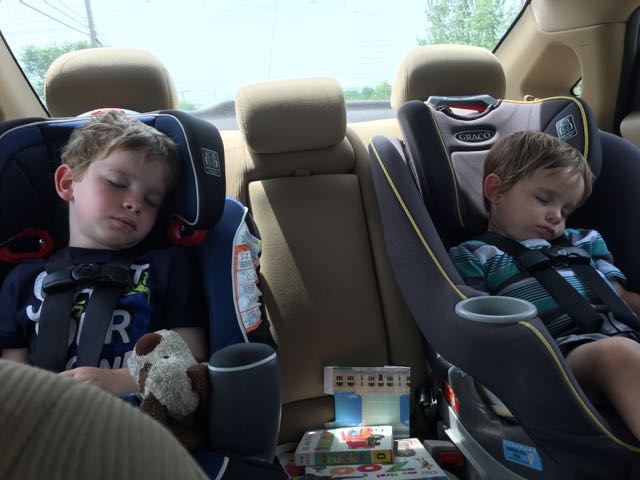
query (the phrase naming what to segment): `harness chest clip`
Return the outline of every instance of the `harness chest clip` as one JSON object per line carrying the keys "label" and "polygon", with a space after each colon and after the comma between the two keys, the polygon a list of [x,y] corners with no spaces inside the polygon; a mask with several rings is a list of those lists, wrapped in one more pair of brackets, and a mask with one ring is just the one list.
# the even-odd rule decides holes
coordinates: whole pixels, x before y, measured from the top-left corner
{"label": "harness chest clip", "polygon": [[133,279],[131,270],[127,267],[118,265],[86,263],[64,267],[47,274],[43,281],[43,291],[48,294],[78,286],[105,286],[116,287],[125,289],[131,286]]}

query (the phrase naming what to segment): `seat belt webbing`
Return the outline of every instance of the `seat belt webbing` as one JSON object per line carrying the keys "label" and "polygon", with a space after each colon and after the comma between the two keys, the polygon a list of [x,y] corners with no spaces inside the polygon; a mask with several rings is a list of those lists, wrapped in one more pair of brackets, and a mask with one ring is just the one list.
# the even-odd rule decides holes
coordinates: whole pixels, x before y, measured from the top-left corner
{"label": "seat belt webbing", "polygon": [[110,325],[115,308],[119,299],[123,293],[123,287],[95,286],[85,308],[84,319],[78,342],[77,357],[76,366],[98,366],[105,339]]}
{"label": "seat belt webbing", "polygon": [[[47,292],[41,308],[38,324],[38,334],[36,340],[36,349],[33,362],[35,366],[55,372],[62,372],[66,366],[68,345],[70,330],[71,310],[76,291],[72,288]],[[45,263],[45,268],[48,277],[54,272],[67,267],[71,261],[68,251],[64,250],[50,256]],[[43,285],[43,290],[46,290],[46,276]]]}
{"label": "seat belt webbing", "polygon": [[76,366],[98,366],[103,346],[117,302],[131,282],[130,264],[135,255],[130,251],[103,265],[95,264],[83,264],[75,265],[68,250],[64,249],[51,256],[45,265],[47,275],[43,282],[43,289],[46,294],[40,315],[34,365],[57,372],[65,370],[67,359],[69,341],[71,313],[73,301],[79,288],[92,287],[92,292],[86,304],[78,344]]}
{"label": "seat belt webbing", "polygon": [[[493,232],[486,232],[480,239],[501,249],[513,257],[521,271],[534,277],[551,296],[563,311],[573,319],[583,332],[587,333],[599,330],[601,325],[602,319],[600,315],[587,300],[578,293],[552,266],[551,257],[548,264],[540,268],[528,268],[523,261],[526,255],[537,254],[537,250],[528,248],[516,241]],[[580,263],[569,262],[567,265],[574,270],[575,274],[590,287],[593,292],[618,320],[637,330],[640,324],[636,316],[592,266],[588,254],[577,248],[590,262]],[[557,245],[569,247],[568,243],[560,240]],[[541,250],[538,255],[547,256]],[[571,249],[577,249],[571,245]]]}
{"label": "seat belt webbing", "polygon": [[53,294],[47,296],[41,308],[38,326],[38,334],[36,340],[36,349],[33,361],[35,366],[55,372],[60,372],[65,370],[67,359],[67,351],[70,332],[71,309],[75,295],[75,288]]}

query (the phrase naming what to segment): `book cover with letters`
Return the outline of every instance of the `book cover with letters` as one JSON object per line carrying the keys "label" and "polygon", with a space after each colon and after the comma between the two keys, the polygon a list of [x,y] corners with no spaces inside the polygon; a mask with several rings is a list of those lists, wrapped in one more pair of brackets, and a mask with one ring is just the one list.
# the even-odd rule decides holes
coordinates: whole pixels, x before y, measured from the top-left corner
{"label": "book cover with letters", "polygon": [[309,466],[380,463],[391,463],[393,458],[393,449],[392,428],[387,426],[361,427],[350,427],[309,431],[304,434],[295,452],[295,463],[300,466]]}

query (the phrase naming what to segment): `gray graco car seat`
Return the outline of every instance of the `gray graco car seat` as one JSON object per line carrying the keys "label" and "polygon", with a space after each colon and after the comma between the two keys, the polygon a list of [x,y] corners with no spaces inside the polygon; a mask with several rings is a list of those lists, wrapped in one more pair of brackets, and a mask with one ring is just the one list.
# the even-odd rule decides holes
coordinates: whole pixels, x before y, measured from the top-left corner
{"label": "gray graco car seat", "polygon": [[399,286],[430,347],[428,360],[434,372],[433,392],[445,431],[464,452],[478,478],[637,478],[640,445],[609,406],[593,406],[573,377],[551,336],[538,318],[507,325],[484,324],[465,320],[454,314],[454,306],[462,299],[480,294],[464,284],[448,257],[447,248],[486,230],[486,215],[482,202],[481,185],[484,156],[492,144],[502,136],[515,131],[531,129],[542,130],[564,139],[584,153],[597,179],[592,197],[573,217],[574,224],[599,229],[607,239],[617,263],[628,276],[632,288],[638,283],[640,270],[626,239],[636,233],[638,216],[633,207],[638,204],[636,184],[640,179],[640,152],[626,141],[598,130],[587,105],[581,99],[562,97],[526,102],[499,101],[486,97],[432,99],[428,102],[408,101],[397,112],[405,141],[379,136],[369,144],[376,191],[383,221],[385,240]]}

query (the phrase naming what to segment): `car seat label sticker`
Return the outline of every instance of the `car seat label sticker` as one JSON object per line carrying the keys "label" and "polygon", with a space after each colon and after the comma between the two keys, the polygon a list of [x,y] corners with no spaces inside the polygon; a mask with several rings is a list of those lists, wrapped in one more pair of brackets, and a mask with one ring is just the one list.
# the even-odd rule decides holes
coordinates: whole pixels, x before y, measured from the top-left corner
{"label": "car seat label sticker", "polygon": [[569,115],[556,122],[556,127],[557,137],[562,140],[566,141],[576,136],[577,134],[577,129],[574,120],[573,115]]}
{"label": "car seat label sticker", "polygon": [[204,148],[201,148],[202,159],[203,163],[204,171],[206,174],[215,176],[216,177],[221,177],[221,167],[218,152]]}
{"label": "car seat label sticker", "polygon": [[256,329],[262,323],[261,312],[261,292],[258,287],[258,279],[259,257],[261,250],[261,240],[251,234],[245,222],[240,226],[234,241],[233,270],[233,285],[236,313],[244,329],[248,333]]}
{"label": "car seat label sticker", "polygon": [[543,471],[541,459],[535,447],[506,440],[502,440],[504,458],[509,461],[516,463],[535,470]]}

